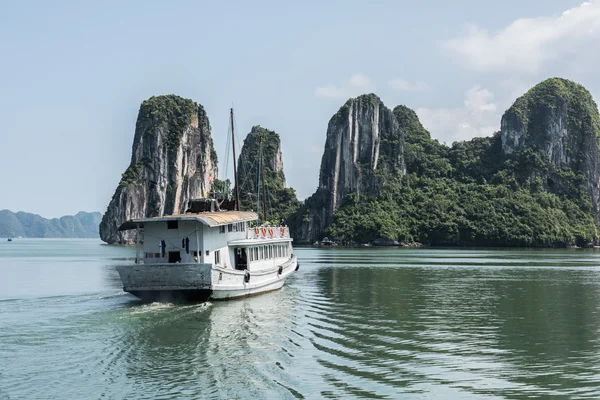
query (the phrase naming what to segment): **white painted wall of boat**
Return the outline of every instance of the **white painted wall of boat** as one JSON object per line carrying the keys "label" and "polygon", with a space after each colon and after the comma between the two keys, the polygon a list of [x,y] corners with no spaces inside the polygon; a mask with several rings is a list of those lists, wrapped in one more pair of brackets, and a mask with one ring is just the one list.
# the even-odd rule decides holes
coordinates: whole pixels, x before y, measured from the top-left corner
{"label": "white painted wall of boat", "polygon": [[[194,221],[178,221],[178,229],[167,229],[167,221],[145,223],[143,253],[160,253],[160,246],[161,240],[165,240],[167,257],[159,258],[144,258],[144,264],[168,264],[168,251],[179,251],[183,263],[194,263],[194,251],[199,251],[198,263],[215,264],[215,251],[221,252],[218,267],[234,269],[234,253],[239,246],[247,249],[247,253],[256,247],[261,249],[266,253],[269,246],[280,245],[285,247],[285,253],[279,256],[273,255],[273,257],[250,261],[248,263],[248,268],[251,272],[268,270],[277,267],[289,259],[293,251],[287,230],[284,235],[278,234],[274,238],[266,237],[257,238],[254,234],[254,230],[240,231],[229,231],[229,226],[225,225],[223,234],[220,227],[210,227]],[[182,246],[182,240],[190,239],[189,255]],[[229,246],[229,241],[244,240],[244,244],[237,246]]]}

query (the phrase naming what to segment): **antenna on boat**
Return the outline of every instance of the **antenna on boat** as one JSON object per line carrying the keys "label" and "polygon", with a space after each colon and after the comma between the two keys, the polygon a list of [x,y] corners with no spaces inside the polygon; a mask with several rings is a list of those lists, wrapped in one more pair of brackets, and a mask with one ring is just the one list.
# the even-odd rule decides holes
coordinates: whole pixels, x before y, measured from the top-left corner
{"label": "antenna on boat", "polygon": [[233,112],[233,108],[231,108],[230,113],[232,137],[233,162],[234,172],[235,197],[235,208],[238,212],[240,209],[239,204],[238,181],[236,162],[235,147],[234,121]]}

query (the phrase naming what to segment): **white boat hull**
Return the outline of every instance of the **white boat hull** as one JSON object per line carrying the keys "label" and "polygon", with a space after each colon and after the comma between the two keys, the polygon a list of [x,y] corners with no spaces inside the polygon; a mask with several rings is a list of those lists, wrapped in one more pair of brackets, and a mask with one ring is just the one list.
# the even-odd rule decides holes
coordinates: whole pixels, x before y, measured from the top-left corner
{"label": "white boat hull", "polygon": [[245,281],[245,271],[225,270],[215,267],[214,271],[218,277],[213,281],[211,299],[219,300],[236,298],[250,296],[279,289],[284,285],[286,278],[296,270],[298,265],[295,257],[281,265],[281,273],[279,273],[279,267],[271,270],[250,273],[248,282]]}
{"label": "white boat hull", "polygon": [[224,300],[256,295],[279,289],[284,285],[286,278],[299,268],[297,259],[293,256],[277,267],[268,270],[251,272],[218,267],[208,264],[191,263],[179,264],[158,264],[117,266],[123,285],[123,290],[130,293],[143,300],[150,301],[163,301],[182,300],[189,301]]}

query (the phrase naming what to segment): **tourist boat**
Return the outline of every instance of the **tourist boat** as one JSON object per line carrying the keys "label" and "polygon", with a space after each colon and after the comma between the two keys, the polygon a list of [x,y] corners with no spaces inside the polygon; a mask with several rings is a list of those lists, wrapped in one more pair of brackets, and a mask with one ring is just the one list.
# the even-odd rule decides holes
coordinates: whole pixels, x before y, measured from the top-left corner
{"label": "tourist boat", "polygon": [[[285,281],[299,266],[293,251],[289,228],[285,226],[272,226],[255,224],[259,218],[256,212],[239,210],[239,201],[237,175],[235,168],[235,145],[234,148],[235,202],[225,199],[209,198],[190,200],[185,214],[158,217],[133,219],[122,224],[118,230],[136,229],[136,256],[134,264],[117,266],[124,290],[146,301],[169,301],[173,300],[198,301],[239,298],[279,289],[284,285]],[[263,222],[267,220],[264,206]],[[233,124],[233,109],[230,117]]]}
{"label": "tourist boat", "polygon": [[12,238],[9,237],[7,241],[10,242],[12,241]]}

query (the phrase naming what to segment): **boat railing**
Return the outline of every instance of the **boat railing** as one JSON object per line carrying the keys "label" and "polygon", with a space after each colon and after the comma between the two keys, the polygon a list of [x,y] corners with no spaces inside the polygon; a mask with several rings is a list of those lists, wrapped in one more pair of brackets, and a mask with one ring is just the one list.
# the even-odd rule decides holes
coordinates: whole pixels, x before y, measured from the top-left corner
{"label": "boat railing", "polygon": [[278,226],[268,227],[263,227],[247,228],[246,239],[263,239],[286,238],[290,238],[289,227]]}

